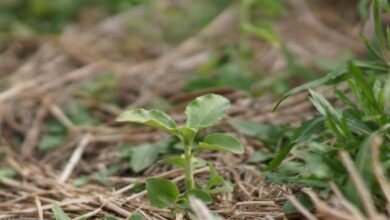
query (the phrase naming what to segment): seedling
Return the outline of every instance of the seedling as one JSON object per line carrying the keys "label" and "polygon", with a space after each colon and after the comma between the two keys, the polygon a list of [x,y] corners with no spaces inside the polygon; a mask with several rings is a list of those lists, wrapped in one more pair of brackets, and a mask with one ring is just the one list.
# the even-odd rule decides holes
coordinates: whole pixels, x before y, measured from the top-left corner
{"label": "seedling", "polygon": [[185,113],[187,117],[185,125],[178,126],[174,120],[164,112],[157,110],[147,110],[139,108],[124,112],[117,118],[117,121],[124,122],[130,122],[144,124],[163,130],[175,136],[180,140],[184,147],[184,154],[163,159],[161,162],[175,165],[183,168],[185,175],[185,192],[181,196],[177,186],[169,180],[158,178],[148,178],[146,181],[146,186],[148,193],[148,198],[152,204],[160,208],[164,208],[172,206],[176,208],[188,208],[188,196],[191,195],[199,198],[207,203],[211,202],[211,194],[227,191],[232,191],[233,187],[231,183],[224,180],[210,164],[210,178],[206,186],[200,186],[195,183],[194,178],[194,167],[205,166],[204,161],[195,157],[195,154],[203,150],[215,150],[241,154],[244,152],[244,148],[237,139],[232,136],[226,134],[218,133],[209,134],[201,141],[196,143],[195,139],[201,129],[211,126],[224,117],[225,111],[229,108],[230,104],[229,100],[219,95],[212,94],[208,94],[197,98],[190,103],[186,108]]}

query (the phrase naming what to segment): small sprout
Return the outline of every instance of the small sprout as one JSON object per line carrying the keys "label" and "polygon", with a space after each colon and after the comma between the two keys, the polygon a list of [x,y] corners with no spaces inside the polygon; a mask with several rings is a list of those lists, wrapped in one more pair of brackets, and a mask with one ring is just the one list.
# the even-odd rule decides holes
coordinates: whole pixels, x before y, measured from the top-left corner
{"label": "small sprout", "polygon": [[194,168],[206,165],[206,162],[195,157],[196,153],[203,150],[215,150],[240,154],[244,153],[244,148],[238,140],[232,136],[219,133],[210,134],[197,144],[196,152],[194,149],[194,140],[200,130],[213,125],[224,117],[226,111],[230,105],[229,100],[219,95],[213,94],[208,94],[195,98],[186,108],[185,112],[187,119],[185,125],[178,126],[174,120],[164,112],[157,110],[136,109],[124,112],[117,117],[117,121],[145,124],[165,131],[177,137],[184,146],[183,155],[174,156],[162,160],[163,163],[170,164],[183,168],[185,175],[185,191],[181,197],[177,186],[169,180],[158,178],[148,178],[146,182],[146,186],[148,193],[148,200],[155,206],[161,208],[173,207],[178,208],[188,208],[189,196],[196,197],[208,204],[212,202],[210,194],[233,191],[233,184],[223,179],[210,164],[210,179],[207,186],[202,187],[195,184],[193,172]]}

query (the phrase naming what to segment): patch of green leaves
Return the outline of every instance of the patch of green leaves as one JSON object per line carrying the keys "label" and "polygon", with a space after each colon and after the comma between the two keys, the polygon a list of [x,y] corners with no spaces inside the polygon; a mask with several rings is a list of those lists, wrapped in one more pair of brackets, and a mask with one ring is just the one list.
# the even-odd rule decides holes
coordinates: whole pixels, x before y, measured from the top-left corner
{"label": "patch of green leaves", "polygon": [[66,24],[76,18],[79,13],[80,13],[92,4],[107,13],[112,13],[129,8],[134,5],[134,0],[119,0],[115,1],[103,0],[94,1],[88,0],[74,0],[62,1],[40,0],[31,0],[27,1],[23,0],[13,0],[9,1],[0,1],[0,33],[9,33],[19,36],[23,34],[37,32],[47,32],[52,33],[61,31]]}
{"label": "patch of green leaves", "polygon": [[[353,60],[343,65],[321,78],[298,87],[291,90],[282,97],[277,104],[276,109],[282,100],[289,96],[308,89],[310,101],[320,114],[303,123],[300,127],[296,129],[288,144],[278,151],[266,169],[274,172],[266,172],[265,174],[269,180],[279,183],[301,184],[322,189],[324,194],[329,192],[328,181],[330,180],[336,184],[348,200],[364,212],[361,199],[356,193],[357,189],[339,157],[337,152],[341,149],[348,153],[353,160],[358,173],[362,178],[376,205],[380,209],[385,209],[383,193],[378,186],[378,181],[373,174],[372,162],[372,144],[370,140],[374,137],[380,136],[381,140],[379,163],[381,163],[385,173],[390,173],[388,158],[390,151],[390,139],[388,127],[390,123],[390,115],[388,110],[390,71],[388,59],[388,44],[390,37],[384,34],[380,17],[381,9],[386,9],[382,2],[377,0],[372,2],[376,29],[376,38],[372,41],[366,41],[367,48],[375,55],[373,60],[365,61],[359,61]],[[330,101],[321,94],[313,89],[325,85],[333,85],[335,97],[342,105],[334,105],[335,101]],[[284,208],[285,212],[292,212],[291,204],[286,203]],[[284,160],[290,156],[290,160]]]}
{"label": "patch of green leaves", "polygon": [[252,86],[253,86],[255,82],[259,81],[259,76],[252,71],[249,67],[249,61],[254,57],[250,51],[240,49],[237,45],[229,45],[218,50],[218,54],[202,65],[199,68],[194,75],[190,76],[183,90],[187,92],[195,91],[210,88],[233,88],[253,92]]}
{"label": "patch of green leaves", "polygon": [[[275,111],[279,106],[282,101],[289,97],[298,93],[324,85],[335,84],[342,81],[347,77],[346,75],[348,72],[348,64],[343,64],[334,70],[330,72],[323,77],[319,79],[315,80],[294,88],[289,91],[282,96],[278,101],[274,108]],[[380,62],[376,61],[359,61],[355,60],[351,62],[359,68],[361,68],[364,70],[373,70],[379,73],[385,73],[387,70],[387,66]]]}

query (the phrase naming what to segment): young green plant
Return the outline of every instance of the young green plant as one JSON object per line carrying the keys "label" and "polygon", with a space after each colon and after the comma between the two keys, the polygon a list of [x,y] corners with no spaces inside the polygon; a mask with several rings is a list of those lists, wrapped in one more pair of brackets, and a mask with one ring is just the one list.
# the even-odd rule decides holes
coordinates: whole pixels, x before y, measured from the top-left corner
{"label": "young green plant", "polygon": [[[232,136],[221,133],[215,133],[207,135],[202,141],[195,143],[195,139],[201,129],[211,126],[224,117],[226,111],[230,106],[229,100],[220,95],[212,94],[206,94],[195,99],[187,106],[185,112],[187,119],[185,125],[178,126],[174,120],[164,112],[157,110],[147,110],[139,108],[124,112],[117,117],[117,121],[124,122],[130,122],[144,124],[163,130],[177,137],[184,146],[184,150],[183,155],[166,158],[162,162],[179,166],[184,169],[185,177],[185,190],[184,197],[180,198],[177,186],[170,181],[158,178],[148,178],[146,182],[148,197],[152,204],[158,207],[163,208],[182,202],[183,199],[187,200],[186,196],[191,195],[198,197],[204,200],[209,200],[211,194],[220,192],[225,190],[233,188],[217,174],[214,168],[210,164],[210,179],[207,186],[201,187],[196,184],[194,180],[194,166],[198,166],[205,164],[202,160],[195,158],[195,154],[203,150],[215,150],[241,154],[244,152],[244,148],[237,139]],[[218,185],[223,187],[215,188]]]}

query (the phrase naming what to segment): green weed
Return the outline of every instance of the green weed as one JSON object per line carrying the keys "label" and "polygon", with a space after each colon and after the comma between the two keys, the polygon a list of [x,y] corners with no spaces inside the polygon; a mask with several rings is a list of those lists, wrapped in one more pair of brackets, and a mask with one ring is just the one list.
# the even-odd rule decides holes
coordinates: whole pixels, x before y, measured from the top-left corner
{"label": "green weed", "polygon": [[[209,165],[210,174],[210,178],[206,186],[201,186],[195,183],[193,171],[195,167],[199,167],[207,165],[204,161],[195,157],[198,152],[205,150],[211,150],[224,151],[239,154],[244,153],[244,148],[237,139],[232,136],[220,133],[208,134],[202,141],[196,142],[196,137],[199,131],[214,124],[223,118],[225,111],[229,108],[230,104],[229,100],[221,96],[213,94],[208,94],[197,98],[188,105],[185,112],[187,120],[185,125],[178,126],[175,121],[166,114],[158,110],[154,110],[136,109],[124,112],[117,119],[118,121],[145,124],[165,131],[177,137],[183,146],[184,154],[163,159],[161,162],[175,165],[182,168],[185,173],[185,192],[181,195],[178,188],[173,182],[166,179],[158,178],[148,178],[146,181],[146,186],[148,193],[148,200],[155,206],[161,208],[171,207],[177,210],[187,209],[189,207],[188,202],[188,197],[193,196],[197,197],[207,203],[212,203],[211,195],[214,194],[233,190],[233,185],[229,182],[224,180],[217,172],[213,166]],[[143,147],[146,153],[150,148]]]}

